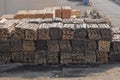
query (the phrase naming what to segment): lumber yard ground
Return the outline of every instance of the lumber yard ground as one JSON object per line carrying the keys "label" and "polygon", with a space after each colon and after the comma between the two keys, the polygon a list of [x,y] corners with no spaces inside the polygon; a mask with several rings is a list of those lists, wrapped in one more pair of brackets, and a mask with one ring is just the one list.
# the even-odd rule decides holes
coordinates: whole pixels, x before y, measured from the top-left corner
{"label": "lumber yard ground", "polygon": [[[12,64],[0,65],[0,80],[120,80],[120,64],[118,63],[114,63],[116,64],[106,64],[98,66],[93,67],[93,66],[88,67],[84,68],[70,68],[63,67],[65,68],[57,67],[37,66],[33,66],[18,64]],[[57,2],[49,3],[51,4],[55,4],[55,6],[57,5],[61,6],[64,5],[68,5],[72,7],[72,8],[79,9],[83,11],[83,10],[90,9],[94,8],[98,10],[104,14],[109,16],[111,20],[113,25],[117,27],[120,27],[120,8],[119,4],[111,0],[93,0],[93,6],[89,7],[88,6],[84,6],[79,0],[58,0]],[[45,0],[46,2],[48,1],[46,0]]]}

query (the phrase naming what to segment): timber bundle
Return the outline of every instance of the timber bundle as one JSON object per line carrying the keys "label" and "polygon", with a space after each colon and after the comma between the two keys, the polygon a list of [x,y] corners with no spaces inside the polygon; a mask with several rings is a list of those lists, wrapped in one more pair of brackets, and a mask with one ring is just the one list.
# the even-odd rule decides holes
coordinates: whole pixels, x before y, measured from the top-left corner
{"label": "timber bundle", "polygon": [[[113,28],[105,18],[101,18],[99,13],[99,19],[98,17],[98,13],[97,16],[91,16],[96,18],[90,18],[80,17],[81,13],[77,10],[73,10],[72,11],[70,7],[56,7],[52,8],[46,8],[44,12],[44,10],[19,11],[15,16],[14,19],[7,20],[3,20],[3,18],[0,22],[0,64],[11,63],[15,63],[19,62],[20,63],[41,64],[99,64],[115,62],[119,62],[120,60],[120,28]],[[73,17],[74,14],[74,19]]]}

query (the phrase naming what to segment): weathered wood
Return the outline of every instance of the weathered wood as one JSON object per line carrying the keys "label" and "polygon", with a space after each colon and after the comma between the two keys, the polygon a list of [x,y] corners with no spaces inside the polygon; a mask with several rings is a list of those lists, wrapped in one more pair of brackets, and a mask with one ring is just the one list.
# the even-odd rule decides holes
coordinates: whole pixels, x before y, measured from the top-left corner
{"label": "weathered wood", "polygon": [[46,18],[42,20],[42,23],[52,23],[53,21],[54,20],[50,18]]}
{"label": "weathered wood", "polygon": [[0,52],[0,64],[3,64],[10,63],[11,57],[11,53],[9,52]]}
{"label": "weathered wood", "polygon": [[111,51],[109,55],[109,62],[111,63],[116,62],[120,62],[120,52],[116,51],[118,52],[115,52]]}
{"label": "weathered wood", "polygon": [[88,23],[95,24],[96,23],[97,24],[106,23],[106,20],[104,19],[87,19],[89,18],[85,19],[85,22]]}
{"label": "weathered wood", "polygon": [[33,63],[31,64],[35,63],[35,52],[24,52],[23,59],[24,59],[24,63]]}
{"label": "weathered wood", "polygon": [[18,52],[14,51],[16,52],[11,52],[12,56],[12,60],[13,62],[17,62],[24,63],[24,52]]}
{"label": "weathered wood", "polygon": [[46,56],[47,52],[45,51],[37,51],[35,54],[35,64],[46,64]]}
{"label": "weathered wood", "polygon": [[47,64],[55,64],[59,63],[58,54],[58,52],[48,52],[47,55]]}
{"label": "weathered wood", "polygon": [[33,41],[29,41],[23,40],[23,51],[35,51],[35,42]]}
{"label": "weathered wood", "polygon": [[102,41],[103,40],[111,40],[112,38],[112,32],[110,26],[107,24],[98,24],[100,31]]}
{"label": "weathered wood", "polygon": [[84,19],[80,18],[73,18],[73,23],[76,24],[83,24],[84,23]]}
{"label": "weathered wood", "polygon": [[18,11],[14,17],[16,19],[22,19],[28,17],[26,16],[27,12],[26,10],[21,10],[19,11]]}
{"label": "weathered wood", "polygon": [[63,6],[61,10],[62,10],[62,18],[71,18],[71,7],[69,6]]}
{"label": "weathered wood", "polygon": [[69,40],[60,40],[59,43],[60,48],[60,52],[71,52],[72,50],[72,48]]}
{"label": "weathered wood", "polygon": [[13,22],[14,21],[8,21],[4,24],[6,25],[0,26],[0,38],[4,40],[5,40],[9,37],[10,37],[14,29],[15,25]]}
{"label": "weathered wood", "polygon": [[86,49],[85,48],[85,41],[83,40],[73,40],[71,41],[72,47],[72,48],[74,51],[78,51]]}
{"label": "weathered wood", "polygon": [[75,27],[74,39],[79,40],[84,40],[88,37],[87,36],[86,24],[76,24]]}
{"label": "weathered wood", "polygon": [[96,63],[96,56],[95,51],[85,51],[85,63],[89,64],[93,64]]}
{"label": "weathered wood", "polygon": [[97,41],[93,40],[86,40],[85,47],[86,50],[96,50],[97,48]]}
{"label": "weathered wood", "polygon": [[49,34],[49,28],[50,24],[44,23],[42,23],[38,28],[37,32],[38,38],[38,40],[46,40],[50,39]]}
{"label": "weathered wood", "polygon": [[104,41],[100,40],[98,43],[98,47],[99,51],[108,51],[109,53],[110,49],[110,46],[111,42],[109,41]]}
{"label": "weathered wood", "polygon": [[47,43],[47,41],[45,40],[39,40],[35,41],[35,46],[37,51],[45,50],[46,52],[48,50]]}
{"label": "weathered wood", "polygon": [[25,28],[25,40],[36,40],[37,38],[37,30],[39,26],[38,24],[30,24],[32,23],[28,24],[27,25]]}
{"label": "weathered wood", "polygon": [[45,18],[45,14],[46,10],[37,10],[34,12],[35,14],[34,18],[40,18],[44,19]]}
{"label": "weathered wood", "polygon": [[73,24],[74,23],[72,18],[64,18],[63,21],[64,24]]}
{"label": "weathered wood", "polygon": [[60,53],[60,63],[63,64],[67,64],[72,63],[72,58],[71,53]]}
{"label": "weathered wood", "polygon": [[101,37],[98,25],[96,24],[87,24],[87,30],[89,39],[93,39],[97,40],[101,39]]}
{"label": "weathered wood", "polygon": [[59,52],[59,45],[58,40],[48,40],[47,43],[48,47],[48,51],[55,52]]}
{"label": "weathered wood", "polygon": [[9,42],[4,40],[0,40],[0,52],[9,52],[10,51],[10,47]]}
{"label": "weathered wood", "polygon": [[85,63],[85,56],[84,51],[73,51],[72,54],[72,63],[78,63],[76,64],[82,63],[80,64]]}
{"label": "weathered wood", "polygon": [[63,39],[62,38],[63,34],[62,30],[63,24],[61,23],[52,23],[49,27],[49,33],[50,39],[55,40]]}
{"label": "weathered wood", "polygon": [[120,27],[112,27],[111,30],[112,28],[112,33],[115,34],[120,34]]}
{"label": "weathered wood", "polygon": [[79,10],[72,10],[71,13],[71,17],[80,18],[81,16],[81,11]]}
{"label": "weathered wood", "polygon": [[62,18],[61,7],[54,7],[55,11],[55,17],[60,18]]}
{"label": "weathered wood", "polygon": [[74,24],[64,24],[63,29],[62,27],[63,33],[63,38],[61,39],[73,39],[74,38],[74,34],[75,30]]}
{"label": "weathered wood", "polygon": [[99,64],[104,63],[108,63],[108,52],[102,51],[96,51],[97,61],[97,63],[101,63]]}
{"label": "weathered wood", "polygon": [[55,9],[53,8],[45,8],[45,12],[46,10],[44,17],[45,18],[51,18],[51,19],[55,18]]}
{"label": "weathered wood", "polygon": [[18,39],[11,37],[9,40],[10,51],[23,51],[22,44],[22,40],[20,39]]}

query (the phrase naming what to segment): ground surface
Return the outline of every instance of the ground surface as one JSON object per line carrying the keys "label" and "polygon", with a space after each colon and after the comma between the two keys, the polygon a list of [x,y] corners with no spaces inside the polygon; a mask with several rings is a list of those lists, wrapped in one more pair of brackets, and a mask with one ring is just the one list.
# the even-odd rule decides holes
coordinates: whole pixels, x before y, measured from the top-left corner
{"label": "ground surface", "polygon": [[[0,80],[120,80],[120,63],[115,63],[117,64],[108,64],[95,67],[83,68],[65,68],[58,67],[60,68],[41,66],[30,66],[19,64],[14,64],[0,65]],[[91,7],[86,6],[82,5],[82,3],[78,0],[58,0],[57,4],[61,6],[64,5],[69,5],[73,8],[75,9],[79,9],[83,11],[83,10],[95,8],[98,10],[99,10],[106,15],[110,16],[111,19],[113,23],[116,27],[120,27],[120,6],[117,4],[109,0],[93,0],[93,6]],[[47,3],[47,0],[46,1]]]}

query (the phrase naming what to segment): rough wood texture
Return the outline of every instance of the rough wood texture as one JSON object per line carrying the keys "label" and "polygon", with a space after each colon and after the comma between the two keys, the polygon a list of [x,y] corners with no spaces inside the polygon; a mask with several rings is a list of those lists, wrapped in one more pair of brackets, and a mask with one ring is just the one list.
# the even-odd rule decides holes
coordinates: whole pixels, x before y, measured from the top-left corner
{"label": "rough wood texture", "polygon": [[51,19],[55,18],[55,9],[53,8],[45,8],[45,13],[44,18],[51,18]]}
{"label": "rough wood texture", "polygon": [[86,51],[85,54],[85,63],[90,64],[92,64],[96,63],[96,56],[95,51]]}
{"label": "rough wood texture", "polygon": [[116,51],[118,52],[113,52],[111,51],[109,55],[109,62],[111,63],[116,62],[120,62],[120,52]]}
{"label": "rough wood texture", "polygon": [[86,24],[76,24],[75,27],[74,39],[79,40],[85,40],[87,37]]}
{"label": "rough wood texture", "polygon": [[71,53],[61,53],[60,56],[60,63],[63,64],[67,64],[72,63],[72,58]]}
{"label": "rough wood texture", "polygon": [[24,32],[25,34],[25,30],[24,27],[27,26],[27,23],[22,22],[20,23],[19,24],[15,26],[14,37],[18,39],[24,39],[25,37]]}
{"label": "rough wood texture", "polygon": [[37,32],[38,38],[38,40],[46,40],[50,39],[49,34],[49,28],[50,24],[45,23],[41,24],[38,28]]}
{"label": "rough wood texture", "polygon": [[112,27],[111,30],[112,28],[112,33],[116,34],[120,34],[120,27]]}
{"label": "rough wood texture", "polygon": [[35,55],[35,64],[46,64],[46,56],[47,52],[45,51],[37,51]]}
{"label": "rough wood texture", "polygon": [[27,25],[25,28],[25,40],[36,40],[37,38],[37,30],[39,26],[38,24],[30,24],[32,23],[28,24]]}
{"label": "rough wood texture", "polygon": [[9,52],[0,52],[0,64],[3,64],[10,63],[11,57],[11,53]]}
{"label": "rough wood texture", "polygon": [[97,63],[101,63],[99,64],[104,63],[108,63],[108,52],[100,51],[96,51],[97,61]]}
{"label": "rough wood texture", "polygon": [[71,42],[72,48],[74,51],[78,51],[86,49],[85,48],[85,41],[83,40],[72,40]]}
{"label": "rough wood texture", "polygon": [[24,40],[23,43],[23,51],[35,51],[35,42],[33,41],[28,41]]}
{"label": "rough wood texture", "polygon": [[104,19],[85,19],[86,24],[87,23],[90,23],[95,24],[96,23],[97,24],[106,23],[106,20]]}
{"label": "rough wood texture", "polygon": [[89,39],[93,39],[97,40],[101,39],[101,37],[98,25],[96,24],[87,24],[87,30]]}
{"label": "rough wood texture", "polygon": [[73,23],[76,24],[83,24],[84,23],[84,19],[80,18],[73,18]]}
{"label": "rough wood texture", "polygon": [[9,37],[10,37],[12,33],[15,28],[14,29],[15,25],[13,22],[14,21],[8,21],[4,24],[6,25],[0,26],[0,38],[4,40],[5,40]]}
{"label": "rough wood texture", "polygon": [[18,39],[11,37],[9,40],[10,51],[23,51],[22,42],[22,40],[20,39]]}
{"label": "rough wood texture", "polygon": [[53,21],[54,20],[50,18],[46,18],[42,20],[42,23],[52,23]]}
{"label": "rough wood texture", "polygon": [[60,18],[62,18],[61,7],[54,7],[55,11],[55,17]]}
{"label": "rough wood texture", "polygon": [[110,46],[111,42],[109,41],[99,41],[98,43],[98,47],[99,51],[108,51],[109,53],[110,49]]}
{"label": "rough wood texture", "polygon": [[45,50],[46,52],[48,50],[47,43],[47,41],[45,40],[39,40],[35,41],[35,46],[37,51]]}
{"label": "rough wood texture", "polygon": [[111,40],[112,38],[112,32],[110,26],[107,24],[98,24],[100,31],[102,41],[103,40]]}
{"label": "rough wood texture", "polygon": [[45,18],[45,14],[46,10],[37,10],[34,12],[35,14],[34,18],[40,18],[44,19]]}
{"label": "rough wood texture", "polygon": [[79,10],[72,10],[71,12],[71,16],[76,18],[80,18],[81,16],[81,11]]}
{"label": "rough wood texture", "polygon": [[9,52],[10,51],[10,47],[9,42],[4,40],[0,40],[0,52]]}
{"label": "rough wood texture", "polygon": [[86,40],[85,47],[86,50],[96,50],[97,48],[97,41],[93,40]]}
{"label": "rough wood texture", "polygon": [[63,39],[62,38],[62,34],[63,36],[62,30],[63,24],[61,23],[52,23],[49,27],[49,33],[50,39],[55,40]]}
{"label": "rough wood texture", "polygon": [[23,55],[24,57],[24,52],[11,52],[12,56],[12,61],[14,62],[18,62],[23,63],[24,62],[24,58]]}
{"label": "rough wood texture", "polygon": [[35,52],[24,52],[23,59],[24,59],[24,63],[33,63],[31,64],[35,63]]}
{"label": "rough wood texture", "polygon": [[28,12],[27,10],[26,18],[34,18],[36,10],[29,10]]}
{"label": "rough wood texture", "polygon": [[63,29],[62,27],[63,33],[63,38],[61,39],[73,39],[74,38],[74,34],[75,30],[74,24],[64,24]]}
{"label": "rough wood texture", "polygon": [[69,6],[63,6],[61,10],[62,10],[62,18],[70,18],[71,16],[71,7]]}
{"label": "rough wood texture", "polygon": [[58,40],[48,40],[47,43],[48,47],[48,51],[55,52],[59,52],[59,45]]}
{"label": "rough wood texture", "polygon": [[26,16],[27,12],[26,10],[21,10],[17,12],[14,18],[17,19],[22,19],[28,17]]}
{"label": "rough wood texture", "polygon": [[72,63],[76,63],[78,64],[81,63],[79,64],[85,63],[85,56],[84,51],[73,51],[72,54]]}
{"label": "rough wood texture", "polygon": [[74,23],[72,18],[64,18],[62,22],[65,24],[73,24]]}
{"label": "rough wood texture", "polygon": [[59,63],[58,54],[58,52],[48,52],[47,55],[47,63],[50,64],[55,64]]}
{"label": "rough wood texture", "polygon": [[60,48],[60,52],[71,52],[72,50],[72,48],[69,40],[60,40],[59,43]]}

